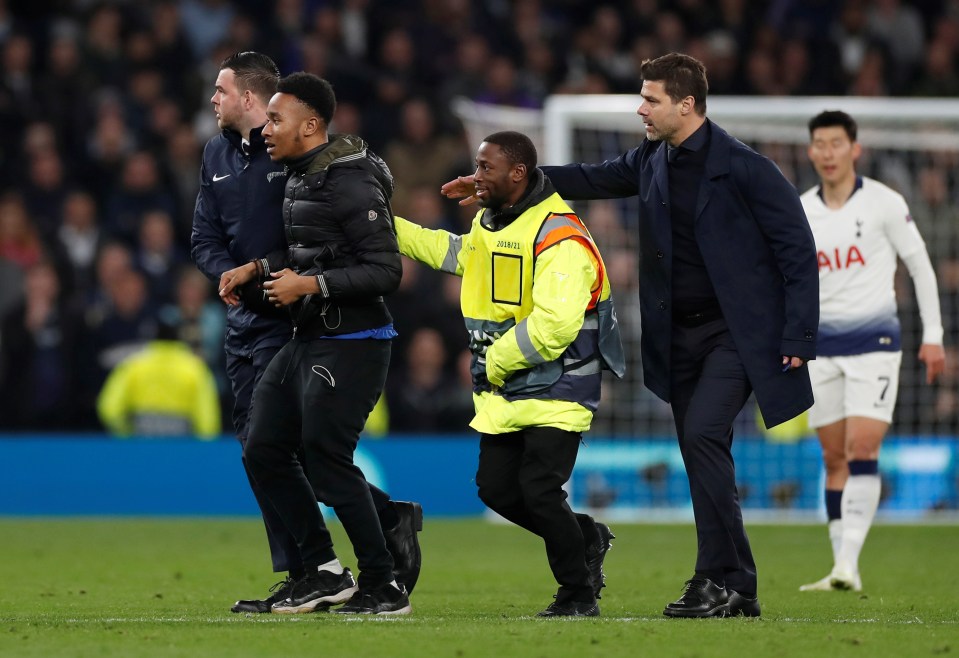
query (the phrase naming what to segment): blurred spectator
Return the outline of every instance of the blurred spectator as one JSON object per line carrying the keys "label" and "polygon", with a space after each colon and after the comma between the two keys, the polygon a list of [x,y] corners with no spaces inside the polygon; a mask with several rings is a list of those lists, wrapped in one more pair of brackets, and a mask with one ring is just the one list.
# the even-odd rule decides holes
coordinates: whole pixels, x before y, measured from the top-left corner
{"label": "blurred spectator", "polygon": [[36,85],[37,100],[47,118],[52,124],[56,132],[57,142],[63,145],[65,157],[73,161],[82,155],[85,135],[91,120],[91,109],[88,104],[77,100],[88,98],[94,89],[94,81],[91,74],[83,67],[76,25],[71,24],[61,24],[53,36],[47,52],[46,65],[38,77]]}
{"label": "blurred spectator", "polygon": [[195,56],[201,59],[208,55],[213,48],[225,38],[235,14],[232,4],[226,0],[182,0],[179,5],[180,11],[181,26]]}
{"label": "blurred spectator", "polygon": [[175,226],[178,243],[188,246],[192,224],[191,219],[195,201],[199,190],[200,170],[199,164],[202,147],[198,140],[194,131],[186,124],[179,124],[170,131],[162,158],[162,165],[165,179],[169,181],[168,188],[174,193],[177,209],[175,217]]}
{"label": "blurred spectator", "polygon": [[172,217],[164,210],[150,210],[143,214],[140,223],[135,262],[137,268],[146,275],[149,296],[151,304],[160,305],[171,303],[174,299],[177,271],[185,264],[189,263],[189,258],[176,242]]}
{"label": "blurred spectator", "polygon": [[121,177],[118,186],[110,197],[106,209],[106,229],[112,237],[134,244],[137,240],[141,218],[149,211],[158,210],[165,212],[171,217],[176,213],[177,208],[175,200],[170,192],[163,187],[156,158],[153,154],[147,151],[138,151],[130,156],[123,165]]}
{"label": "blurred spectator", "polygon": [[[214,374],[219,390],[224,393],[229,393],[229,388],[225,368],[225,354],[223,350],[223,338],[226,325],[221,303],[215,294],[215,288],[205,276],[191,264],[180,266],[177,275],[174,303],[161,308],[159,315],[162,321],[176,328],[176,338],[189,346],[192,352],[204,360]],[[225,409],[230,409],[233,405],[227,405]]]}
{"label": "blurred spectator", "polygon": [[39,232],[42,240],[49,240],[54,237],[61,222],[61,209],[70,189],[65,177],[64,169],[60,154],[53,148],[40,148],[29,157],[28,176],[21,188],[22,198],[33,223]]}
{"label": "blurred spectator", "polygon": [[483,87],[474,98],[477,102],[517,107],[536,108],[541,106],[541,102],[530,89],[523,87],[515,65],[507,56],[495,56],[487,64]]}
{"label": "blurred spectator", "polygon": [[465,409],[456,378],[446,370],[447,355],[442,336],[435,329],[424,327],[415,331],[410,342],[405,359],[407,366],[399,376],[393,379],[387,390],[387,394],[391,432],[453,433],[462,431],[472,418],[474,413],[471,402]]}
{"label": "blurred spectator", "polygon": [[65,301],[55,267],[48,261],[42,260],[26,268],[23,301],[0,318],[0,426],[4,429],[31,430],[72,430],[77,428],[76,362],[80,324],[79,314]]}
{"label": "blurred spectator", "polygon": [[448,77],[440,87],[439,98],[442,104],[446,107],[456,97],[476,98],[484,87],[484,71],[490,56],[490,49],[489,44],[485,37],[479,34],[469,33],[458,40],[455,50],[456,74]]}
{"label": "blurred spectator", "polygon": [[109,4],[101,4],[94,9],[86,24],[82,59],[92,74],[96,85],[120,88],[124,82],[125,68],[122,34],[123,26],[123,18],[119,9]]}
{"label": "blurred spectator", "polygon": [[43,246],[37,229],[30,219],[23,201],[19,195],[11,192],[0,198],[0,258],[4,258],[16,264],[24,270],[35,265],[40,261],[43,254]]}
{"label": "blurred spectator", "polygon": [[925,33],[921,15],[916,8],[899,0],[873,0],[867,10],[866,23],[868,34],[882,45],[889,55],[892,90],[900,94],[914,75],[923,55],[925,40]]}
{"label": "blurred spectator", "polygon": [[87,299],[95,285],[95,262],[97,254],[103,243],[104,237],[100,229],[98,211],[95,200],[87,192],[75,191],[68,195],[63,203],[61,214],[62,222],[56,233],[56,253],[64,255],[66,262],[61,264],[67,273],[66,277],[71,296],[79,301]]}
{"label": "blurred spectator", "polygon": [[401,124],[400,118],[402,105],[410,98],[420,95],[423,91],[417,75],[414,45],[407,31],[401,28],[394,28],[385,35],[380,46],[375,68],[376,72],[373,102],[367,102],[364,106],[363,122],[366,132],[364,136],[375,150],[381,151],[390,138],[399,133]]}
{"label": "blurred spectator", "polygon": [[85,152],[85,166],[79,176],[85,188],[93,194],[102,208],[113,194],[114,188],[120,177],[124,162],[135,146],[135,140],[125,122],[122,105],[114,92],[99,92],[96,104],[96,115],[93,128],[89,131]]}
{"label": "blurred spectator", "polygon": [[213,375],[202,360],[191,352],[188,346],[176,339],[176,328],[161,323],[155,338],[148,343],[143,350],[124,359],[110,372],[98,397],[97,408],[101,421],[111,434],[120,437],[138,436],[142,437],[189,436],[205,440],[215,439],[220,432],[220,406]]}
{"label": "blurred spectator", "polygon": [[438,192],[439,186],[446,182],[454,172],[468,162],[469,156],[463,140],[455,139],[439,133],[433,111],[429,104],[422,98],[414,98],[404,103],[401,109],[401,127],[399,136],[388,143],[382,155],[395,178],[395,188],[392,202],[395,211],[402,214],[408,206],[411,188],[419,186],[431,186],[437,201],[441,199]]}
{"label": "blurred spectator", "polygon": [[92,409],[92,403],[108,373],[123,359],[140,350],[156,332],[156,322],[154,310],[150,305],[145,277],[130,266],[129,261],[124,262],[124,257],[129,258],[129,253],[124,254],[117,244],[105,247],[98,265],[98,287],[95,304],[86,307],[85,320],[85,341],[81,351],[81,368],[80,379],[82,388],[81,399]]}
{"label": "blurred spectator", "polygon": [[956,53],[952,46],[943,39],[930,44],[925,54],[925,65],[923,74],[916,79],[911,88],[913,94],[921,96],[930,96],[953,97],[959,96],[959,74],[956,69]]}

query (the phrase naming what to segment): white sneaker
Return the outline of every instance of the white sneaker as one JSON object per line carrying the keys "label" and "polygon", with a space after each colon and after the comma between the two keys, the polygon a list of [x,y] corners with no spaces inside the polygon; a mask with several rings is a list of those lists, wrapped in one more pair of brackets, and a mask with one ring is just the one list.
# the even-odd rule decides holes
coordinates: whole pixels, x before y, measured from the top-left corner
{"label": "white sneaker", "polygon": [[823,578],[812,583],[801,585],[799,589],[801,591],[831,591],[835,589],[831,583],[832,573]]}
{"label": "white sneaker", "polygon": [[862,589],[861,579],[859,573],[846,569],[835,567],[829,577],[830,583],[833,589],[840,590],[850,590],[859,593]]}

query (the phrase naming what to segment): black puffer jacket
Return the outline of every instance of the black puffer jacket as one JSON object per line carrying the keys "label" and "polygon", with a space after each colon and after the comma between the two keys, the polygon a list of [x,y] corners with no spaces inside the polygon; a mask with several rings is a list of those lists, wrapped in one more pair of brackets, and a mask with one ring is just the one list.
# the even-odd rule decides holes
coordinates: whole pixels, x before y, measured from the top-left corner
{"label": "black puffer jacket", "polygon": [[307,157],[290,164],[283,209],[284,228],[288,244],[286,252],[276,252],[268,256],[270,272],[289,267],[298,273],[317,275],[321,293],[306,297],[290,308],[298,336],[305,338],[350,333],[384,326],[393,322],[382,296],[396,290],[401,279],[402,268],[389,200],[393,190],[392,177],[385,163],[369,150],[362,139],[349,135],[331,135],[328,143]]}

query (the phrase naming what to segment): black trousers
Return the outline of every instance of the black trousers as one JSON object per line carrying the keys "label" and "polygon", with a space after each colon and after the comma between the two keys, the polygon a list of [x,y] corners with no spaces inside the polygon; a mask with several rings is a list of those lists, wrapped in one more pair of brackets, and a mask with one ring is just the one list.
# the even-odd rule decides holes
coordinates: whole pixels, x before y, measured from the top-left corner
{"label": "black trousers", "polygon": [[[249,428],[249,421],[255,387],[270,363],[282,346],[270,346],[257,349],[249,356],[226,355],[226,369],[231,383],[235,401],[233,412],[233,422],[236,435],[241,445],[245,449]],[[303,564],[295,538],[288,532],[284,523],[265,495],[250,474],[244,457],[244,469],[263,518],[274,572],[298,572],[303,570]],[[373,485],[369,485],[374,504],[381,518],[389,513],[390,496]],[[299,463],[305,463],[301,449],[298,454]]]}
{"label": "black trousers", "polygon": [[731,452],[733,436],[732,424],[752,391],[741,359],[724,320],[720,318],[695,327],[673,325],[671,357],[671,402],[680,447],[688,477],[698,540],[696,572],[725,582],[727,588],[754,595],[757,583],[756,568],[744,527],[735,478],[735,468]]}
{"label": "black trousers", "polygon": [[515,524],[541,537],[544,541],[550,568],[560,586],[556,600],[594,601],[594,596],[585,559],[585,544],[598,536],[593,519],[585,514],[574,514],[568,504],[563,486],[571,476],[581,438],[581,434],[548,427],[533,427],[516,432],[498,435],[481,434],[479,464],[476,480],[480,499],[491,509]]}
{"label": "black trousers", "polygon": [[[245,449],[249,428],[249,420],[254,390],[267,366],[279,350],[281,346],[271,346],[255,350],[250,356],[239,356],[227,353],[226,360],[226,369],[231,383],[235,401],[233,412],[233,422],[236,435],[241,445]],[[298,548],[292,535],[286,531],[285,526],[267,498],[250,474],[245,458],[243,464],[250,486],[261,512],[264,521],[274,572],[301,571],[303,567]]]}
{"label": "black trousers", "polygon": [[[254,396],[249,435],[244,454],[251,475],[296,542],[304,568],[310,569],[336,558],[332,540],[316,503],[317,499],[335,510],[355,550],[362,588],[379,586],[393,580],[393,562],[387,548],[371,490],[361,470],[353,462],[353,455],[366,420],[384,386],[390,355],[390,342],[378,340],[322,340],[300,341],[295,339],[282,348],[265,371]],[[297,454],[302,444],[303,463]]]}

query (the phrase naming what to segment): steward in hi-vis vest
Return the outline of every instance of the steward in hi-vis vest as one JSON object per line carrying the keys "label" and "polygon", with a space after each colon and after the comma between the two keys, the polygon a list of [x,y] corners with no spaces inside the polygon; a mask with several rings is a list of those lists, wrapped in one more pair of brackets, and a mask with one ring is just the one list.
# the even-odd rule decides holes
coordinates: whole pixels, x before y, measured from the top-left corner
{"label": "steward in hi-vis vest", "polygon": [[587,431],[600,399],[601,371],[605,367],[620,377],[624,374],[623,350],[603,259],[586,228],[538,169],[533,171],[530,192],[518,205],[495,214],[483,209],[474,217],[470,233],[461,236],[440,230],[429,230],[396,216],[396,227],[401,253],[433,268],[463,277],[461,307],[470,339],[471,365],[476,415],[470,426],[481,432],[500,433],[531,426],[551,426],[573,431]]}
{"label": "steward in hi-vis vest", "polygon": [[427,229],[395,216],[395,227],[401,253],[431,267],[462,277],[461,307],[469,337],[475,417],[469,425],[481,433],[479,463],[476,479],[479,496],[493,511],[542,538],[553,575],[560,586],[553,603],[537,614],[547,617],[600,615],[597,600],[606,581],[602,565],[613,535],[608,527],[570,509],[563,488],[572,473],[581,440],[600,401],[602,369],[608,369],[621,377],[624,373],[623,351],[605,265],[587,229],[536,166],[536,150],[528,137],[511,130],[488,135],[477,151],[474,179],[479,210],[467,235]]}

